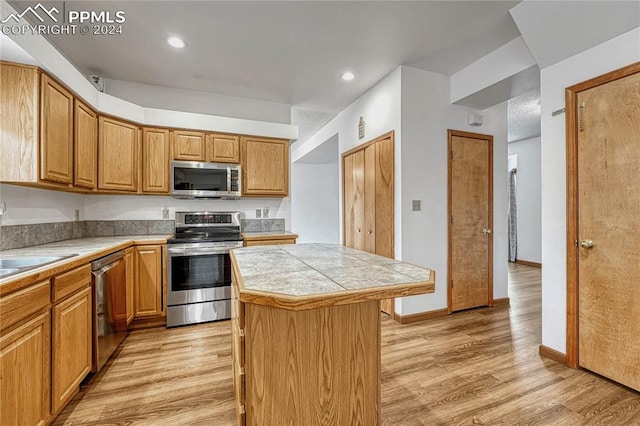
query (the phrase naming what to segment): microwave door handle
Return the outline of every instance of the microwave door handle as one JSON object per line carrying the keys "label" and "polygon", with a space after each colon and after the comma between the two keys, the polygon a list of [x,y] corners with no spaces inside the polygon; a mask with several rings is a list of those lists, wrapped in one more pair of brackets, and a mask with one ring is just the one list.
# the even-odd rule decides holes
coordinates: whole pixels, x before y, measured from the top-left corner
{"label": "microwave door handle", "polygon": [[227,168],[227,187],[226,185],[227,192],[228,194],[231,190],[231,168],[229,165]]}

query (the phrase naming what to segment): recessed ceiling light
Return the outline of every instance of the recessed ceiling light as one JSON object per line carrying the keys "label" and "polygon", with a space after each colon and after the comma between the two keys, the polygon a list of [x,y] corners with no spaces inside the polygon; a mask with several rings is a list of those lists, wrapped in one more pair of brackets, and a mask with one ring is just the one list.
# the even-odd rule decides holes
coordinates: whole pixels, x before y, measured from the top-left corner
{"label": "recessed ceiling light", "polygon": [[168,44],[175,48],[183,48],[187,45],[186,44],[183,40],[178,37],[174,36],[172,36],[167,39]]}
{"label": "recessed ceiling light", "polygon": [[353,80],[355,76],[354,75],[352,72],[344,72],[341,76],[341,78],[345,81],[349,81]]}

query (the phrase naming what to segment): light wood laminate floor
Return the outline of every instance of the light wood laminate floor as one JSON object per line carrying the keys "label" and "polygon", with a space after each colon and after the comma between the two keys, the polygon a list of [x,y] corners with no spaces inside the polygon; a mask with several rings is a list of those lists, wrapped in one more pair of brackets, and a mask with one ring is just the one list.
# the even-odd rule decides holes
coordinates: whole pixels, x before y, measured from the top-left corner
{"label": "light wood laminate floor", "polygon": [[[568,368],[538,355],[541,325],[540,268],[509,264],[511,307],[473,310],[421,323],[402,326],[385,317],[382,321],[382,425],[388,425],[576,425],[589,424],[640,425],[640,394],[587,372]],[[131,332],[116,356],[89,384],[54,421],[54,425],[183,425],[190,424],[224,426],[234,424],[229,321],[171,329],[153,329]]]}

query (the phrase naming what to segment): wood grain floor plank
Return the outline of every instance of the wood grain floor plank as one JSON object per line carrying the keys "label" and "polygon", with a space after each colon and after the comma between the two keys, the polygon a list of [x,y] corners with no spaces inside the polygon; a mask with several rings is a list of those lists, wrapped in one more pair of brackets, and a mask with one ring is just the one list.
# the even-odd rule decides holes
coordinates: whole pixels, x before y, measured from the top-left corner
{"label": "wood grain floor plank", "polygon": [[[583,370],[574,370],[538,355],[541,338],[541,269],[509,264],[510,307],[474,309],[420,323],[402,325],[382,316],[382,389],[381,424],[386,426],[495,425],[640,425],[640,394]],[[230,426],[235,424],[232,377],[229,321],[177,328],[138,330],[130,333],[117,355],[73,400],[54,421],[52,425],[201,425]]]}

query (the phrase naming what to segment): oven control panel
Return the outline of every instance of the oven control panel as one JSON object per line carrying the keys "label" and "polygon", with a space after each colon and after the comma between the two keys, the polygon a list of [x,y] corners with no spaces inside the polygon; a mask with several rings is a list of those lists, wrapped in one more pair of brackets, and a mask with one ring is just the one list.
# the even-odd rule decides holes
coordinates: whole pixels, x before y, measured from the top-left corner
{"label": "oven control panel", "polygon": [[176,227],[180,227],[180,228],[192,226],[240,226],[240,212],[176,212]]}
{"label": "oven control panel", "polygon": [[186,214],[184,223],[188,225],[189,224],[232,224],[232,219],[231,215],[223,214],[207,214],[203,215],[197,214]]}

